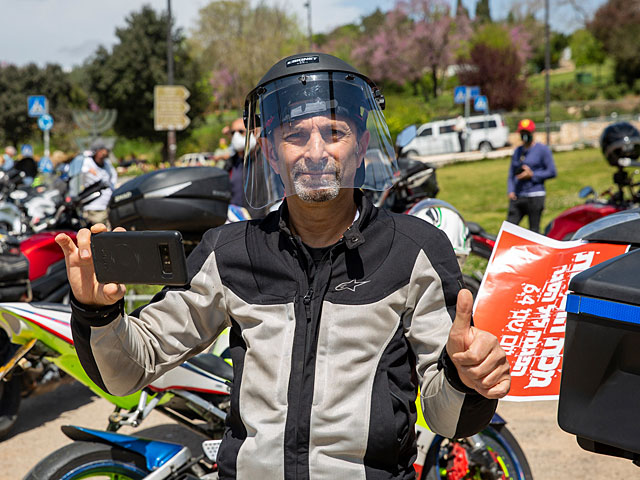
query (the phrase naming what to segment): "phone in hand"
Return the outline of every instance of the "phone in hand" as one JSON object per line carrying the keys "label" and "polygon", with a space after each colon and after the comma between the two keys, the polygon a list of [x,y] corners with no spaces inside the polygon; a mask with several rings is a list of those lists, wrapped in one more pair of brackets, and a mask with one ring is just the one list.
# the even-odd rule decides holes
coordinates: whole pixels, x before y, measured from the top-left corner
{"label": "phone in hand", "polygon": [[188,276],[185,253],[181,233],[177,231],[123,231],[121,232],[104,232],[91,235],[91,245],[94,267],[97,280],[101,283],[168,285],[179,286],[188,283]]}

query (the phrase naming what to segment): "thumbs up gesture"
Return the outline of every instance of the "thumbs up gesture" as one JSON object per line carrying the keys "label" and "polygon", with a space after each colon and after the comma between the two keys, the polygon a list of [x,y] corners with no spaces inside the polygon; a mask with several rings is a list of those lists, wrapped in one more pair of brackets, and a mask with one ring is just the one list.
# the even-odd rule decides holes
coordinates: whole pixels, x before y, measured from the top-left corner
{"label": "thumbs up gesture", "polygon": [[461,381],[467,386],[487,398],[494,399],[502,398],[509,392],[511,380],[508,360],[496,337],[490,333],[479,329],[471,325],[471,317],[473,302],[473,297],[469,290],[463,289],[458,294],[455,320],[452,325],[446,347],[448,355],[456,367]]}

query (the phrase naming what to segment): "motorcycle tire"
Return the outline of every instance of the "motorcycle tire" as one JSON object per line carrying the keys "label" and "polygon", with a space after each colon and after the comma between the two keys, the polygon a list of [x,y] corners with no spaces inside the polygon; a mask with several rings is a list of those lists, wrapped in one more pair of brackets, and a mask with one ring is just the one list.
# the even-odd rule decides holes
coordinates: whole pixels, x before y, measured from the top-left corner
{"label": "motorcycle tire", "polygon": [[80,480],[96,479],[141,480],[151,473],[147,468],[145,460],[142,456],[126,450],[100,443],[77,441],[57,450],[43,459],[25,476],[23,480]]}
{"label": "motorcycle tire", "polygon": [[[505,425],[492,425],[483,430],[480,434],[490,453],[499,466],[502,474],[501,478],[505,480],[532,480],[533,478],[530,467],[524,453],[515,438]],[[447,478],[447,461],[446,456],[450,453],[452,445],[456,443],[437,435],[428,451],[423,474],[420,480],[435,480]],[[478,467],[469,465],[468,478],[493,480],[495,477],[480,472]]]}
{"label": "motorcycle tire", "polygon": [[21,400],[21,393],[22,383],[19,377],[14,375],[9,381],[0,380],[0,439],[6,437],[17,421],[19,408]]}

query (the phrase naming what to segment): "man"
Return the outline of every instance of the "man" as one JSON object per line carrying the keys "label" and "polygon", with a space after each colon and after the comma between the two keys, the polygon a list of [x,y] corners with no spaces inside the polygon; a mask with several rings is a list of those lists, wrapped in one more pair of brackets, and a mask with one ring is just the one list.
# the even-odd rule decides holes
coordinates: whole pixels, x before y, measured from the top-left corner
{"label": "man", "polygon": [[551,151],[548,146],[534,141],[535,123],[528,119],[524,119],[519,122],[517,129],[521,136],[522,145],[516,148],[512,157],[508,177],[508,191],[509,203],[507,221],[518,225],[524,217],[528,216],[530,230],[539,233],[541,216],[544,209],[546,190],[543,182],[556,176],[556,169]]}
{"label": "man", "polygon": [[457,115],[456,122],[453,129],[457,132],[460,150],[460,152],[465,152],[466,150],[465,146],[465,142],[467,134],[467,125],[466,120],[462,115]]}
{"label": "man", "polygon": [[[231,138],[230,150],[231,154],[225,161],[224,168],[230,175],[230,183],[231,193],[230,206],[234,206],[246,209],[246,215],[254,219],[264,217],[264,209],[254,208],[245,200],[243,178],[243,165],[246,137],[247,131],[242,118],[236,118],[230,125],[226,132]],[[249,140],[250,144],[249,147],[251,152],[256,147],[256,138],[252,134]],[[231,211],[228,217],[232,218]]]}
{"label": "man", "polygon": [[[204,350],[227,325],[234,375],[227,425],[218,458],[220,479],[414,478],[416,401],[419,386],[423,411],[430,428],[447,437],[467,436],[484,429],[510,385],[509,364],[495,337],[471,326],[471,292],[461,289],[461,274],[451,245],[443,231],[415,217],[376,210],[358,188],[374,188],[364,168],[364,155],[371,144],[380,149],[392,182],[393,148],[382,112],[384,97],[372,82],[343,61],[329,55],[312,53],[285,58],[272,67],[246,99],[247,130],[256,136],[257,148],[245,153],[245,197],[255,207],[264,207],[286,196],[280,208],[262,220],[228,224],[209,231],[189,258],[190,282],[183,288],[165,288],[150,304],[127,316],[123,310],[124,285],[95,283],[88,229],[79,231],[77,247],[65,234],[56,237],[65,252],[69,279],[73,289],[73,329],[76,348],[86,371],[98,385],[119,396],[137,390],[165,371]],[[93,233],[105,230],[103,226],[94,226]]]}
{"label": "man", "polygon": [[12,146],[8,146],[5,148],[5,152],[3,156],[2,170],[5,171],[11,170],[14,166],[14,158],[17,153],[16,148]]}
{"label": "man", "polygon": [[108,212],[107,208],[112,194],[117,182],[117,173],[115,168],[111,164],[109,158],[110,149],[101,141],[97,141],[92,144],[89,155],[85,155],[82,161],[81,174],[82,189],[86,188],[98,182],[102,182],[107,186],[101,192],[99,197],[85,205],[83,209],[83,214],[90,224],[108,224]]}

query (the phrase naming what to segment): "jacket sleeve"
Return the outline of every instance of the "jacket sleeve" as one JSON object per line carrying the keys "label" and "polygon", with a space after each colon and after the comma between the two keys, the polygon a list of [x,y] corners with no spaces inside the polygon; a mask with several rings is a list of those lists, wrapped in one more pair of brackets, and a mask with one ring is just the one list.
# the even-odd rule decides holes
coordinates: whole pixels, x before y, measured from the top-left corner
{"label": "jacket sleeve", "polygon": [[507,182],[507,194],[515,192],[515,168],[516,160],[520,154],[521,147],[517,147],[511,159],[509,167]]}
{"label": "jacket sleeve", "polygon": [[542,152],[541,159],[542,168],[536,170],[533,175],[532,181],[536,183],[542,183],[546,180],[551,179],[556,177],[556,169],[551,150],[545,145]]}
{"label": "jacket sleeve", "polygon": [[466,437],[482,430],[490,421],[497,407],[497,400],[487,399],[463,384],[453,363],[446,353],[446,344],[455,314],[457,295],[462,285],[462,279],[457,260],[449,241],[444,232],[437,230],[418,256],[410,281],[405,328],[406,335],[416,358],[416,366],[420,384],[421,405],[426,422],[433,431],[448,438]]}
{"label": "jacket sleeve", "polygon": [[72,333],[80,360],[86,372],[95,383],[109,393],[116,395],[125,395],[134,392],[150,383],[165,372],[207,348],[225,327],[230,324],[226,310],[224,292],[218,270],[214,248],[218,232],[211,229],[188,258],[190,283],[182,288],[165,288],[155,296],[149,304],[128,315],[124,312],[124,302],[95,310],[79,304],[72,300]]}

